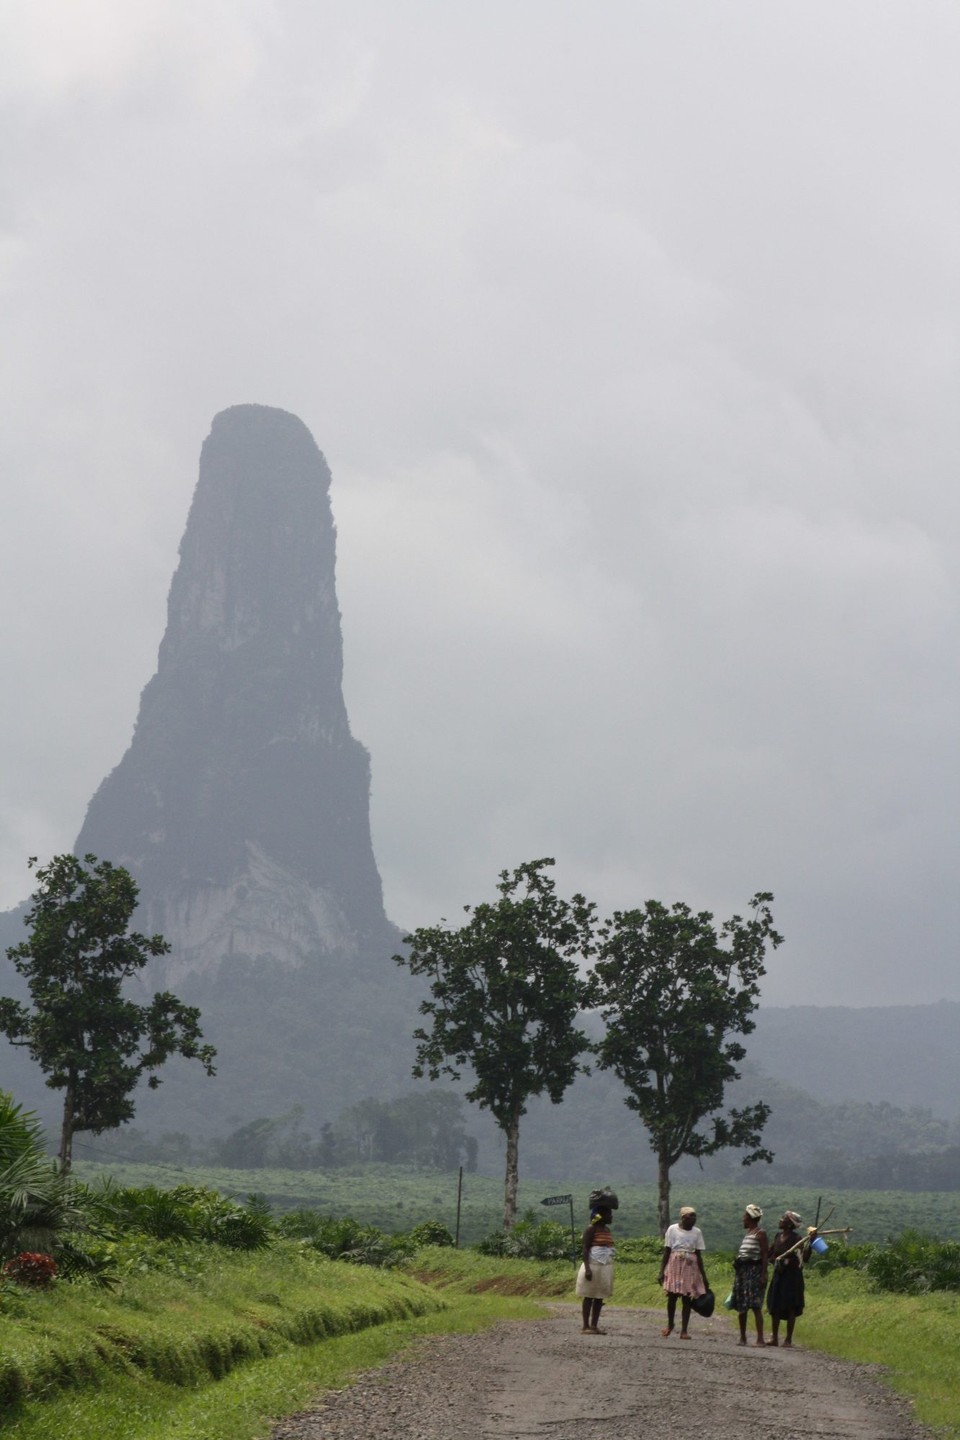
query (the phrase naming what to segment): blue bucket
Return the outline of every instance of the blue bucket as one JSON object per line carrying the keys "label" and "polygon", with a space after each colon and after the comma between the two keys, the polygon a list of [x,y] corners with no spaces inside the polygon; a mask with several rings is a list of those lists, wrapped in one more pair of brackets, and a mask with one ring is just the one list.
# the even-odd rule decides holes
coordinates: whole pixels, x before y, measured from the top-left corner
{"label": "blue bucket", "polygon": [[821,1255],[826,1253],[828,1249],[828,1245],[821,1237],[817,1236],[811,1242],[811,1249],[816,1253]]}

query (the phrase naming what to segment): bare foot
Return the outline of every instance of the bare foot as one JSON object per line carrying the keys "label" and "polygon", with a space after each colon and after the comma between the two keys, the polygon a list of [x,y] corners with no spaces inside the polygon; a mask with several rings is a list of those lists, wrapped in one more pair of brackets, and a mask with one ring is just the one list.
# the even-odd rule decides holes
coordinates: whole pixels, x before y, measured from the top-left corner
{"label": "bare foot", "polygon": [[589,1326],[583,1326],[580,1334],[588,1335],[594,1333]]}
{"label": "bare foot", "polygon": [[738,1345],[742,1346],[746,1346],[747,1342],[745,1338],[740,1338],[738,1341]]}
{"label": "bare foot", "polygon": [[[779,1343],[777,1339],[771,1338],[765,1342],[768,1347],[778,1347]],[[789,1342],[785,1342],[785,1345],[790,1343]]]}
{"label": "bare foot", "polygon": [[606,1335],[607,1331],[604,1329],[595,1327],[591,1329],[591,1333],[598,1335]]}
{"label": "bare foot", "polygon": [[755,1345],[759,1347],[764,1347],[765,1343],[762,1338],[759,1338],[755,1341]]}
{"label": "bare foot", "polygon": [[669,1337],[672,1332],[672,1327],[668,1327],[661,1330],[661,1337],[665,1338]]}
{"label": "bare foot", "polygon": [[681,1332],[680,1337],[681,1340],[690,1340],[691,1336],[686,1332]]}
{"label": "bare foot", "polygon": [[788,1340],[783,1343],[784,1344],[783,1348],[793,1348],[793,1342]]}

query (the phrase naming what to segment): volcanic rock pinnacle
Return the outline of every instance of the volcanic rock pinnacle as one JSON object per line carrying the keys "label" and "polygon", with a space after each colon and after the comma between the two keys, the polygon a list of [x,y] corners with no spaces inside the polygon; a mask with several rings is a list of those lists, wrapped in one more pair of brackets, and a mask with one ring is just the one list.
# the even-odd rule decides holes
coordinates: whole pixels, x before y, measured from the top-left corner
{"label": "volcanic rock pinnacle", "polygon": [[211,975],[238,954],[306,967],[335,952],[341,959],[390,941],[369,829],[369,754],[350,734],[342,690],[342,636],[334,583],[335,535],[329,500],[330,470],[305,425],[292,414],[259,405],[241,405],[217,414],[201,454],[199,476],[168,600],[168,621],[155,674],[144,690],[129,751],[94,795],[75,848],[127,866],[141,887],[138,929],[162,933],[174,946],[163,973],[170,984],[191,973]]}

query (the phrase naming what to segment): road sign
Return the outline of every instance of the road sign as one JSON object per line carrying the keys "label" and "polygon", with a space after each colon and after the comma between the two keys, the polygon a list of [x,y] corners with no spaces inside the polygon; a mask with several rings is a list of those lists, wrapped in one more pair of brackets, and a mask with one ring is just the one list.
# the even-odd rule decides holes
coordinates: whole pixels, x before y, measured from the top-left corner
{"label": "road sign", "polygon": [[541,1200],[541,1204],[547,1206],[572,1203],[572,1194],[564,1194],[555,1196],[547,1197]]}

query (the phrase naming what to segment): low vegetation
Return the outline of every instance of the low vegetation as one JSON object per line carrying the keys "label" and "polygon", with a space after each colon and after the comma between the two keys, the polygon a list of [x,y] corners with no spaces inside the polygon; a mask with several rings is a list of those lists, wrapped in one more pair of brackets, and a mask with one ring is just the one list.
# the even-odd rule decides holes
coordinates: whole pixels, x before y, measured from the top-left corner
{"label": "low vegetation", "polygon": [[[110,1175],[123,1185],[142,1186],[154,1182],[196,1184],[240,1200],[254,1192],[264,1197],[275,1212],[303,1208],[343,1215],[394,1234],[426,1221],[437,1221],[456,1232],[458,1177],[456,1171],[427,1171],[410,1166],[369,1165],[327,1172],[274,1169],[237,1170],[84,1162],[75,1165],[75,1174],[89,1181]],[[960,1240],[960,1191],[939,1192],[831,1190],[830,1201],[836,1205],[834,1224],[851,1225],[856,1242],[881,1242],[911,1226],[944,1240]],[[675,1187],[677,1204],[695,1204],[710,1249],[730,1247],[737,1241],[744,1202],[754,1200],[770,1215],[791,1207],[812,1218],[817,1208],[818,1190],[775,1183],[756,1169],[734,1182],[689,1181]],[[657,1188],[655,1183],[635,1184],[621,1177],[602,1175],[591,1181],[521,1180],[518,1194],[520,1214],[530,1210],[547,1218],[540,1199],[555,1193],[573,1193],[576,1226],[584,1224],[588,1193],[597,1181],[610,1182],[620,1198],[616,1227],[618,1237],[649,1235],[657,1232]],[[474,1245],[499,1228],[502,1215],[502,1180],[481,1174],[463,1175],[459,1242]],[[564,1218],[568,1212],[557,1207],[552,1218]]]}
{"label": "low vegetation", "polygon": [[[290,1205],[275,1211],[261,1195],[227,1196],[194,1173],[192,1183],[128,1185],[113,1177],[64,1183],[51,1198],[43,1189],[56,1170],[38,1154],[39,1135],[31,1116],[8,1104],[0,1116],[0,1229],[5,1247],[0,1272],[0,1433],[29,1440],[251,1440],[268,1432],[271,1419],[303,1407],[324,1386],[344,1383],[355,1370],[377,1363],[419,1333],[476,1328],[506,1316],[533,1316],[543,1300],[572,1298],[576,1235],[532,1205],[509,1232],[490,1227],[475,1249],[454,1247],[449,1206],[429,1195],[413,1224],[415,1205],[402,1209],[405,1224],[377,1225],[341,1195],[333,1206]],[[891,1382],[916,1401],[921,1418],[954,1436],[960,1389],[960,1243],[902,1225],[910,1215],[903,1198],[846,1194],[836,1200],[841,1223],[857,1223],[860,1212],[900,1219],[896,1239],[832,1247],[809,1271],[809,1303],[801,1340],[839,1355],[888,1367]],[[653,1216],[656,1197],[620,1189],[617,1304],[660,1307],[659,1240],[635,1223],[641,1214]],[[744,1187],[703,1188],[696,1195],[708,1239],[733,1247]],[[713,1245],[708,1262],[716,1292],[729,1280],[733,1253]],[[774,1212],[788,1197],[756,1191],[764,1206]],[[497,1214],[500,1187],[492,1180],[485,1214]],[[925,1219],[944,1223],[945,1207],[927,1202]],[[788,1198],[813,1214],[815,1198],[792,1191]],[[361,1206],[365,1194],[354,1177],[353,1200]],[[391,1195],[401,1194],[394,1171]]]}

